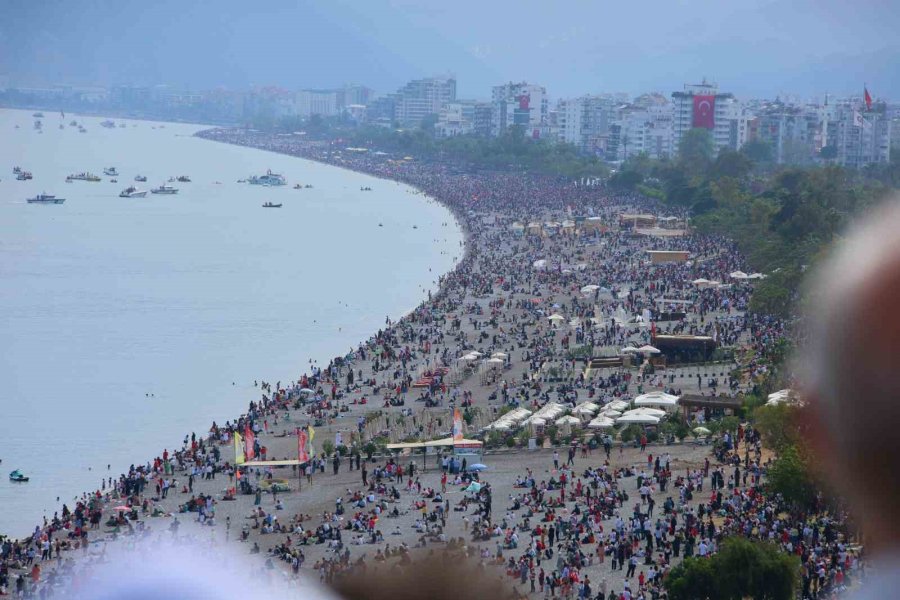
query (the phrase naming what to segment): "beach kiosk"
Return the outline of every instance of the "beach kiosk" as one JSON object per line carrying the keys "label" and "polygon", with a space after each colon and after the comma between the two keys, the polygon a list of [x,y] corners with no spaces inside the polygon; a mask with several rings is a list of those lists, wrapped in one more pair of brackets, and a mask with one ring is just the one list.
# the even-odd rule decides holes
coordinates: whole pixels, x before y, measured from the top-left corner
{"label": "beach kiosk", "polygon": [[407,450],[411,453],[416,450],[422,449],[423,459],[423,470],[427,470],[427,457],[429,453],[429,448],[434,448],[433,454],[442,454],[449,449],[456,462],[461,464],[464,460],[467,464],[482,463],[483,442],[479,440],[448,437],[435,440],[420,442],[405,442],[386,445],[387,450],[401,452]]}

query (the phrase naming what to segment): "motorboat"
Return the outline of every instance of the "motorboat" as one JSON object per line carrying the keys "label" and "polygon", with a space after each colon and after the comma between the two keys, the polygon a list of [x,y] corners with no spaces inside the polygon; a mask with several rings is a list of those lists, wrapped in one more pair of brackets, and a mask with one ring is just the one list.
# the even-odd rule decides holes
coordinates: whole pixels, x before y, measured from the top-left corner
{"label": "motorboat", "polygon": [[140,175],[136,175],[134,179],[135,182],[145,182],[147,181],[147,177]]}
{"label": "motorboat", "polygon": [[32,173],[27,171],[21,171],[16,174],[16,179],[21,181],[34,179],[33,178]]}
{"label": "motorboat", "polygon": [[261,176],[251,176],[247,182],[253,185],[276,186],[281,186],[286,184],[286,180],[282,175],[274,173],[269,169],[266,174]]}
{"label": "motorboat", "polygon": [[17,469],[10,472],[9,477],[10,481],[15,482],[28,482],[30,478],[23,474],[20,470]]}
{"label": "motorboat", "polygon": [[282,207],[282,203],[275,204],[271,202],[267,202],[262,205],[262,207],[267,208],[280,208]]}
{"label": "motorboat", "polygon": [[83,172],[81,173],[67,176],[66,181],[79,181],[100,182],[101,178],[95,175],[88,172]]}
{"label": "motorboat", "polygon": [[177,194],[179,190],[177,188],[163,184],[158,187],[150,190],[152,194],[169,194],[167,195]]}
{"label": "motorboat", "polygon": [[142,198],[146,196],[147,192],[146,190],[139,190],[133,186],[129,186],[120,193],[118,197],[127,198]]}
{"label": "motorboat", "polygon": [[184,183],[191,182],[191,180],[189,176],[183,175],[176,177],[176,181]]}
{"label": "motorboat", "polygon": [[104,168],[103,171],[104,174],[110,176],[118,176],[119,174],[116,168],[114,167],[110,167],[108,168]]}
{"label": "motorboat", "polygon": [[61,204],[65,202],[65,198],[59,198],[54,195],[46,194],[47,193],[42,193],[33,198],[27,198],[27,203],[48,204]]}

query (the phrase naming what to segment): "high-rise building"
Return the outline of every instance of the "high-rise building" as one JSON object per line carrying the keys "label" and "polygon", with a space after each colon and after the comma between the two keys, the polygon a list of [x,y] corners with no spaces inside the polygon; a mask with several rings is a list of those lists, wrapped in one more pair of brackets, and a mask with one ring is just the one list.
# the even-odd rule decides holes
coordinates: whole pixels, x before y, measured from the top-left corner
{"label": "high-rise building", "polygon": [[493,87],[491,104],[492,108],[491,123],[493,135],[497,136],[513,126],[520,126],[528,137],[538,138],[547,131],[549,104],[545,88],[541,86],[525,83],[510,83]]}
{"label": "high-rise building", "polygon": [[558,101],[557,105],[558,139],[562,142],[572,144],[579,148],[582,152],[593,154],[603,153],[605,149],[605,141],[609,133],[609,123],[614,118],[615,112],[621,104],[618,100],[608,95],[590,95]]}
{"label": "high-rise building", "polygon": [[[440,137],[453,137],[459,135],[490,135],[490,105],[486,103],[472,100],[458,100],[446,104],[441,108],[435,128],[435,136]],[[486,115],[487,123],[483,122]]]}
{"label": "high-rise building", "polygon": [[416,79],[411,81],[391,95],[394,99],[394,119],[403,126],[410,127],[416,127],[420,125],[425,117],[429,115],[438,115],[444,105],[456,100],[456,80],[452,77]]}
{"label": "high-rise building", "polygon": [[685,84],[683,92],[672,92],[672,99],[674,104],[673,121],[673,143],[676,151],[687,131],[694,128],[709,129],[717,152],[724,149],[739,150],[747,140],[747,122],[750,117],[731,93],[719,93],[717,85],[704,82],[700,84]]}
{"label": "high-rise building", "polygon": [[891,122],[888,118],[886,103],[874,103],[869,110],[857,100],[843,102],[829,106],[826,116],[827,146],[835,148],[834,161],[838,164],[852,168],[859,168],[871,164],[888,163],[890,159],[891,143]]}
{"label": "high-rise building", "polygon": [[308,118],[314,115],[325,116],[333,116],[340,113],[339,106],[338,92],[333,90],[301,90],[295,94],[295,114],[302,117]]}

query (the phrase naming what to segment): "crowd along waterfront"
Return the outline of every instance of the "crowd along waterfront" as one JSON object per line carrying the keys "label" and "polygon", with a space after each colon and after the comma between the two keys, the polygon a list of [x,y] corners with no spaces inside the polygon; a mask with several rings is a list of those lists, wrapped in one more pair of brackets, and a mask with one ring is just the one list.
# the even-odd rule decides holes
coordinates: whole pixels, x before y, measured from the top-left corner
{"label": "crowd along waterfront", "polygon": [[[448,211],[405,185],[283,155],[214,143],[192,136],[201,126],[115,119],[115,127],[100,126],[105,119],[47,112],[39,131],[30,112],[0,110],[0,327],[4,337],[0,360],[0,436],[5,441],[0,456],[0,532],[21,536],[71,498],[176,443],[189,431],[203,432],[213,418],[222,421],[239,415],[258,394],[253,380],[291,381],[315,359],[320,364],[344,352],[420,302],[462,255],[462,233]],[[284,175],[287,186],[249,185],[246,180],[270,171]],[[119,197],[127,186],[148,190],[164,185],[178,188],[178,193]],[[65,204],[43,205],[25,202],[43,192],[65,198]],[[15,468],[31,477],[27,485],[12,482],[4,475]],[[95,173],[102,180],[65,182],[68,174]],[[18,180],[12,170],[17,166],[33,175],[31,180]],[[283,205],[276,210],[261,207],[266,203]],[[168,181],[186,175],[190,182]],[[103,174],[114,166],[118,175]]]}

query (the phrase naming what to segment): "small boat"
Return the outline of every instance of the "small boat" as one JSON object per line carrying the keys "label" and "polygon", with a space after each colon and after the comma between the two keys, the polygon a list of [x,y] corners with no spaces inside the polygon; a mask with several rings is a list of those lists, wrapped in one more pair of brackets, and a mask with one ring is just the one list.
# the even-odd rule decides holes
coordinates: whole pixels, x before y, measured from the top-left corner
{"label": "small boat", "polygon": [[150,190],[152,194],[177,194],[179,190],[177,188],[163,184],[158,187]]}
{"label": "small boat", "polygon": [[41,130],[42,126],[42,122],[39,120],[35,120],[34,124],[34,128],[37,130]]}
{"label": "small boat", "polygon": [[101,121],[100,125],[107,128],[113,128],[115,127],[115,123],[110,120],[106,120],[102,122]]}
{"label": "small boat", "polygon": [[26,476],[17,469],[9,473],[9,477],[10,481],[15,482],[28,482],[30,478]]}
{"label": "small boat", "polygon": [[83,172],[81,173],[67,176],[67,181],[82,181],[97,182],[102,181],[100,177],[95,175],[88,172]]}
{"label": "small boat", "polygon": [[114,167],[110,167],[108,168],[104,168],[103,171],[104,174],[110,176],[118,176],[119,174],[116,168]]}
{"label": "small boat", "polygon": [[109,181],[112,183],[118,183],[118,180],[115,178],[114,178]]}
{"label": "small boat", "polygon": [[33,117],[38,118],[44,118],[44,114],[41,112],[35,112],[34,114],[33,112]]}
{"label": "small boat", "polygon": [[184,175],[183,175],[176,177],[176,181],[179,182],[185,183],[187,182],[191,182],[191,180],[188,176]]}
{"label": "small boat", "polygon": [[287,184],[285,179],[281,174],[274,173],[268,169],[266,174],[261,176],[252,176],[246,181],[253,185],[276,186],[281,186]]}
{"label": "small boat", "polygon": [[65,202],[65,198],[59,198],[54,195],[46,194],[47,193],[42,193],[33,198],[27,198],[27,203],[48,204],[61,204]]}
{"label": "small boat", "polygon": [[72,127],[77,127],[78,125],[77,121],[75,120],[73,120],[68,124]]}
{"label": "small boat", "polygon": [[365,186],[360,188],[360,191],[372,191],[372,188],[367,186]]}
{"label": "small boat", "polygon": [[147,177],[140,175],[136,175],[134,179],[135,182],[145,182],[147,181]]}
{"label": "small boat", "polygon": [[296,185],[292,188],[298,190],[303,189],[301,185],[299,184],[294,184]]}
{"label": "small boat", "polygon": [[282,203],[275,204],[271,202],[267,202],[262,205],[262,207],[267,208],[280,208],[282,207]]}
{"label": "small boat", "polygon": [[16,179],[21,181],[34,179],[33,178],[32,173],[27,171],[21,171],[16,174]]}
{"label": "small boat", "polygon": [[129,186],[120,193],[118,197],[127,198],[142,198],[146,196],[147,192],[146,190],[139,190],[133,186]]}
{"label": "small boat", "polygon": [[16,166],[14,167],[13,168],[13,174],[18,174],[23,171],[22,170],[20,167]]}

